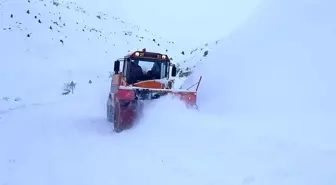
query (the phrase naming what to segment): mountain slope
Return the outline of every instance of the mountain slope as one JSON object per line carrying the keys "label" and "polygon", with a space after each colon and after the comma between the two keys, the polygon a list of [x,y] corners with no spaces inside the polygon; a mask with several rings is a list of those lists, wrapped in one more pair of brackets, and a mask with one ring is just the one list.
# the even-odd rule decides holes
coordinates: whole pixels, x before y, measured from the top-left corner
{"label": "mountain slope", "polygon": [[[334,3],[330,1],[316,2],[307,2],[299,1],[295,3],[285,2],[284,3],[267,1],[260,8],[260,12],[256,14],[243,26],[226,39],[220,42],[220,45],[213,50],[198,70],[200,74],[204,74],[204,85],[201,90],[206,96],[209,91],[224,95],[218,100],[216,96],[212,96],[223,105],[227,111],[231,111],[243,113],[255,113],[261,115],[266,113],[289,114],[316,114],[331,113],[336,110],[336,104],[334,80],[335,76],[333,70],[336,66],[332,61],[336,58],[331,49],[335,47],[335,35],[336,27],[332,24],[334,15],[330,7],[334,7]],[[220,73],[221,85],[212,83]],[[281,14],[284,10],[286,15]]]}
{"label": "mountain slope", "polygon": [[183,52],[186,57],[183,61],[180,61],[177,65],[179,69],[179,71],[178,73],[180,77],[185,77],[189,75],[195,68],[196,66],[201,65],[202,65],[209,53],[212,53],[212,50],[217,47],[221,40],[218,40],[212,43],[207,43],[203,45],[196,47],[190,50],[184,51]]}
{"label": "mountain slope", "polygon": [[[257,12],[227,38],[221,40],[217,45],[213,45],[207,57],[200,62],[195,67],[183,86],[188,87],[198,80],[199,76],[203,76],[198,95],[199,105],[202,112],[223,116],[221,123],[226,126],[231,124],[230,134],[237,135],[242,134],[240,138],[227,138],[222,140],[238,143],[259,138],[258,142],[252,141],[246,148],[250,147],[259,150],[261,158],[254,160],[264,161],[269,159],[270,168],[247,165],[243,168],[251,167],[251,173],[261,170],[268,175],[256,177],[253,183],[258,184],[333,184],[336,180],[332,174],[336,173],[334,167],[336,145],[332,142],[335,138],[334,133],[336,118],[334,112],[336,111],[335,84],[335,55],[333,51],[336,41],[336,28],[334,22],[335,13],[333,9],[336,5],[334,1],[270,1],[265,0],[258,8]],[[275,148],[270,150],[266,147],[258,147],[262,142],[267,142]],[[211,127],[213,120],[206,121],[207,127]],[[255,150],[251,149],[247,153],[253,155]],[[196,63],[189,64],[185,65],[192,68]],[[272,153],[269,158],[263,156],[268,154],[268,152]],[[235,168],[234,164],[227,168]],[[236,151],[238,156],[243,153]],[[237,156],[240,160],[246,158]],[[197,59],[203,58],[199,54]]]}
{"label": "mountain slope", "polygon": [[[138,26],[125,22],[118,17],[100,12],[91,12],[83,8],[75,2],[67,1],[45,1],[31,0],[27,1],[1,1],[1,12],[2,16],[0,40],[2,41],[0,48],[2,54],[1,67],[0,71],[2,75],[0,85],[4,89],[0,92],[1,102],[0,111],[6,111],[7,107],[15,108],[26,103],[39,103],[57,98],[63,91],[63,84],[73,81],[79,85],[87,85],[90,80],[94,82],[100,79],[108,80],[109,74],[112,69],[114,60],[123,56],[132,51],[145,48],[149,51],[163,52],[168,54],[174,61],[184,57],[180,52],[179,48],[173,41],[165,40]],[[18,98],[21,101],[13,101]]]}

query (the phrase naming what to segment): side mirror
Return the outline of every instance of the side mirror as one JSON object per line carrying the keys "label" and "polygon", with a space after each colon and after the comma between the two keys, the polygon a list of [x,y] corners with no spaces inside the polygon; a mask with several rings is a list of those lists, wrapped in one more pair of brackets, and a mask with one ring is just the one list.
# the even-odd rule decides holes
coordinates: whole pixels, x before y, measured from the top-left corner
{"label": "side mirror", "polygon": [[172,68],[172,77],[175,77],[177,72],[177,69],[175,65],[173,65]]}
{"label": "side mirror", "polygon": [[119,73],[120,66],[120,62],[121,61],[117,60],[114,62],[114,70],[115,74]]}

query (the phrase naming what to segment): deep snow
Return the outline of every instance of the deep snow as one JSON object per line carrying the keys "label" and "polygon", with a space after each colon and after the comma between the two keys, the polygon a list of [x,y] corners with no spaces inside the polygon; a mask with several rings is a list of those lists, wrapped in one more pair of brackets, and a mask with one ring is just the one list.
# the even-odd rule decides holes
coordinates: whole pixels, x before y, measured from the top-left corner
{"label": "deep snow", "polygon": [[[336,65],[333,61],[336,57],[333,50],[336,46],[336,27],[333,20],[336,16],[333,12],[335,1],[297,1],[293,2],[267,1],[259,7],[259,12],[252,16],[243,26],[239,28],[227,38],[220,41],[218,46],[213,48],[209,55],[195,71],[195,79],[202,73],[205,79],[200,91],[202,103],[206,104],[214,102],[221,104],[225,112],[254,113],[261,115],[270,113],[285,114],[322,114],[326,113],[333,114],[336,110],[336,98],[335,73]],[[212,91],[221,95],[221,99],[207,94]]]}
{"label": "deep snow", "polygon": [[[112,133],[112,128],[105,120],[105,105],[109,82],[108,75],[104,75],[112,65],[105,56],[100,55],[98,50],[93,50],[94,56],[76,47],[77,43],[72,43],[67,49],[80,51],[85,62],[72,63],[68,56],[72,53],[72,59],[77,59],[78,53],[68,52],[58,60],[54,55],[48,57],[48,65],[37,60],[41,54],[36,46],[31,44],[23,45],[20,54],[27,57],[27,64],[15,73],[13,66],[23,65],[21,60],[16,63],[5,63],[0,66],[9,66],[6,74],[9,81],[2,80],[1,85],[11,97],[20,96],[22,108],[0,112],[0,184],[81,184],[215,184],[257,184],[316,185],[336,183],[334,132],[335,128],[333,85],[334,74],[329,73],[336,65],[330,62],[335,58],[328,47],[333,47],[334,32],[333,15],[333,2],[321,1],[268,1],[264,2],[253,17],[229,37],[212,46],[208,56],[196,56],[185,65],[197,66],[185,85],[190,85],[199,75],[203,75],[199,96],[200,110],[186,110],[183,104],[168,97],[149,103],[143,116],[133,129],[118,134]],[[59,96],[59,87],[53,86],[74,79],[79,82],[74,94]],[[28,96],[24,93],[31,84],[28,80],[32,78],[39,80]],[[28,46],[35,49],[35,56],[22,52]],[[55,65],[50,59],[63,62],[56,63],[62,70],[51,70]],[[90,59],[107,62],[101,65],[92,65]],[[7,52],[12,62],[20,56]],[[69,69],[76,71],[62,78],[63,72]],[[12,81],[23,69],[27,69],[17,81]],[[25,80],[23,86],[15,86],[21,78]],[[55,81],[40,74],[55,75]],[[48,70],[40,69],[40,65],[47,66],[53,64]],[[320,72],[321,75],[309,76],[309,72]],[[315,16],[311,19],[312,12],[318,12],[319,17]],[[91,48],[99,47],[101,43],[96,42]],[[97,76],[91,85],[86,82]],[[22,37],[12,37],[22,43]],[[301,105],[309,98],[310,104]],[[2,100],[0,106],[8,107]],[[1,39],[6,38],[1,31]],[[51,84],[47,88],[42,85]],[[202,63],[196,63],[202,58]]]}

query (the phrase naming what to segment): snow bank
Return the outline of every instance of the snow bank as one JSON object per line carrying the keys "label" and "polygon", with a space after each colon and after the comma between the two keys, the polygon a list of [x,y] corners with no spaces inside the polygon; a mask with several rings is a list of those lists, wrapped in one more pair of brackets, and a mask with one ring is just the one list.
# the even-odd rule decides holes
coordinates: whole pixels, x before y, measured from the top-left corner
{"label": "snow bank", "polygon": [[250,19],[226,39],[221,42],[217,48],[213,50],[204,63],[195,70],[194,75],[203,75],[203,82],[200,88],[199,97],[203,107],[207,107],[225,112],[255,114],[309,114],[332,113],[336,111],[336,89],[335,82],[336,76],[335,72],[336,66],[334,49],[336,45],[335,2],[326,0],[320,1],[272,1],[264,2]]}

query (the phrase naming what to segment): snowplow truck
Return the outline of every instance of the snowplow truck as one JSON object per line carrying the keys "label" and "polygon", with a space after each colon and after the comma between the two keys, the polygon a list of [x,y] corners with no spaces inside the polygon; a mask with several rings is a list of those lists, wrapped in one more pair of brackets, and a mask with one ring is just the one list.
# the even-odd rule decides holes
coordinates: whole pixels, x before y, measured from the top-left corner
{"label": "snowplow truck", "polygon": [[177,96],[183,101],[185,102],[188,107],[197,107],[196,102],[197,90],[201,80],[201,76],[197,84],[196,90],[180,89],[173,89],[174,77],[176,76],[177,70],[176,66],[172,64],[169,58],[166,54],[147,52],[145,48],[141,51],[135,51],[122,58],[115,61],[114,64],[114,73],[112,77],[110,89],[107,102],[107,120],[113,124],[115,133],[131,128],[137,118],[142,110],[144,101],[157,99],[165,95],[170,94]]}

